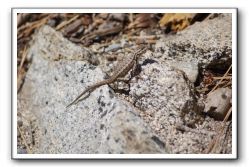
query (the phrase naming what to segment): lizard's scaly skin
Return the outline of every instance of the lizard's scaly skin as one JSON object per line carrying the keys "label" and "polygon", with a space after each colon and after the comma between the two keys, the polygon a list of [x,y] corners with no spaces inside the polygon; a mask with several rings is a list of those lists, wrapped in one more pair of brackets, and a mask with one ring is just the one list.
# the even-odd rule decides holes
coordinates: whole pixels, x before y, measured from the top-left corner
{"label": "lizard's scaly skin", "polygon": [[118,78],[123,77],[129,72],[136,63],[137,59],[137,57],[145,51],[146,51],[146,48],[141,48],[143,49],[140,49],[136,52],[130,56],[126,57],[125,61],[124,59],[120,64],[118,64],[116,69],[117,69],[114,73],[110,78],[96,83],[88,87],[79,95],[78,96],[75,100],[70,103],[66,108],[68,108],[78,101],[86,92],[92,91],[99,87],[103,85],[108,84],[115,82]]}

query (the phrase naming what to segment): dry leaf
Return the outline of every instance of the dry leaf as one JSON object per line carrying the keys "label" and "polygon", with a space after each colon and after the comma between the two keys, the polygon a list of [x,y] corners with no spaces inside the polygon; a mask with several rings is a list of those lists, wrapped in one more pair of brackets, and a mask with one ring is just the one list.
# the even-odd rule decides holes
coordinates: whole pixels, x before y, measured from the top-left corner
{"label": "dry leaf", "polygon": [[193,19],[197,14],[195,13],[167,13],[169,14],[164,14],[164,16],[162,18],[159,23],[161,27],[169,27],[170,29],[171,30],[177,32],[175,31],[180,31],[184,29],[185,28],[190,25]]}

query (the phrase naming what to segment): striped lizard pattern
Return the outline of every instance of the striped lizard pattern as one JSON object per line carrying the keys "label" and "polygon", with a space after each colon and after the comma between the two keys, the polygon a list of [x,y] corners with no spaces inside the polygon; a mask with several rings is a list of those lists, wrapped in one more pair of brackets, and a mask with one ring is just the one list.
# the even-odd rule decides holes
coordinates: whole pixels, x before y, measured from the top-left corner
{"label": "striped lizard pattern", "polygon": [[66,108],[68,108],[79,101],[80,99],[85,93],[94,91],[97,88],[103,85],[110,84],[116,81],[120,78],[124,77],[136,64],[138,57],[146,51],[146,49],[145,47],[140,49],[134,53],[128,56],[122,61],[117,65],[116,70],[110,78],[102,81],[100,81],[94,84],[89,86],[72,101]]}

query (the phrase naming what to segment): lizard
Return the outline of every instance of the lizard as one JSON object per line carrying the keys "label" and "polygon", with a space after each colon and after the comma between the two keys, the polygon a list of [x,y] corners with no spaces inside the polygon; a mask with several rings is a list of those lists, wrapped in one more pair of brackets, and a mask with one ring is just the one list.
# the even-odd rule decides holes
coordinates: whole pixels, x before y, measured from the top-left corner
{"label": "lizard", "polygon": [[129,56],[128,56],[122,61],[117,65],[116,71],[114,71],[113,75],[107,79],[105,80],[100,81],[94,84],[89,86],[73,100],[70,104],[65,107],[68,108],[74,104],[78,102],[83,95],[88,92],[91,92],[97,88],[103,85],[110,84],[116,81],[120,78],[125,76],[136,64],[137,62],[138,56],[142,54],[146,51],[146,47],[142,47],[144,48],[137,49],[139,50],[137,51]]}

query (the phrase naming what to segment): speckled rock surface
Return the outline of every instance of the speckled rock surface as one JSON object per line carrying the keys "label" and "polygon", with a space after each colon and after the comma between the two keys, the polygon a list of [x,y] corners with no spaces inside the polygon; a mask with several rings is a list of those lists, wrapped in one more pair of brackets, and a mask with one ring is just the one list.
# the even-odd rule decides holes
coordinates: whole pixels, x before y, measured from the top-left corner
{"label": "speckled rock surface", "polygon": [[[217,121],[212,118],[208,117],[203,114],[204,108],[204,104],[197,102],[196,93],[193,88],[197,77],[199,68],[208,68],[225,69],[229,67],[231,63],[232,54],[231,25],[231,15],[227,14],[223,14],[213,19],[208,19],[200,23],[196,23],[185,30],[174,35],[169,35],[157,42],[154,52],[147,52],[140,64],[148,64],[142,67],[142,71],[139,76],[133,80],[130,94],[133,101],[140,110],[140,115],[161,138],[168,147],[170,153],[204,153],[208,147],[215,134],[211,132],[218,132],[223,125],[221,121]],[[228,126],[229,132],[226,139],[224,141],[227,145],[220,150],[220,153],[231,153],[231,126]],[[146,59],[155,63],[144,63]]]}
{"label": "speckled rock surface", "polygon": [[197,79],[199,72],[198,63],[195,61],[187,61],[189,62],[181,61],[167,61],[167,64],[175,68],[184,72],[189,80],[193,83],[195,83]]}
{"label": "speckled rock surface", "polygon": [[197,102],[196,97],[194,93],[194,88],[192,84],[188,80],[184,78],[184,74],[180,71],[177,71],[173,68],[165,64],[153,63],[142,67],[142,71],[138,79],[134,78],[134,83],[131,84],[131,90],[130,95],[134,98],[134,102],[135,100],[138,107],[139,105],[141,109],[145,108],[149,109],[152,108],[156,110],[167,109],[171,110],[173,115],[179,116],[186,112],[193,111],[193,113],[198,112]]}
{"label": "speckled rock surface", "polygon": [[[166,145],[170,153],[204,153],[209,146],[210,142],[215,135],[215,132],[224,124],[220,121],[216,121],[213,119],[202,114],[204,108],[203,104],[198,102],[193,83],[189,81],[185,74],[181,71],[177,70],[168,64],[153,63],[142,66],[142,71],[139,76],[138,76],[132,80],[130,95],[134,104],[139,110],[140,116],[143,118]],[[220,152],[226,153],[231,151],[231,138],[226,138],[225,143],[228,143],[227,147],[223,147]]]}
{"label": "speckled rock surface", "polygon": [[[97,58],[89,49],[78,46],[70,42],[66,38],[65,39],[61,33],[56,33],[53,29],[48,26],[44,26],[33,36],[34,40],[30,42],[33,47],[30,48],[30,54],[27,55],[28,59],[32,59],[33,55],[40,54],[42,54],[43,58],[48,59],[55,61],[62,59],[67,60],[76,60],[80,61],[83,60],[91,62],[92,64],[96,64],[98,63],[98,59]],[[59,47],[54,47],[54,45],[58,46]],[[35,43],[32,42],[35,41]]]}
{"label": "speckled rock surface", "polygon": [[[166,153],[166,146],[150,129],[145,122],[141,119],[132,106],[117,98],[111,89],[107,86],[102,86],[94,91],[84,100],[66,110],[66,106],[88,85],[104,78],[104,74],[98,67],[91,65],[85,61],[79,61],[78,58],[68,60],[65,56],[72,55],[80,55],[82,50],[65,40],[63,40],[61,35],[48,27],[43,27],[38,33],[31,48],[29,53],[33,58],[32,64],[27,74],[26,79],[21,91],[18,96],[18,111],[23,116],[32,113],[37,127],[35,131],[29,135],[37,136],[33,140],[32,153],[72,153],[76,154],[83,153]],[[59,59],[53,59],[58,54],[54,54],[55,50],[60,50],[61,46],[70,46],[70,50],[61,53]],[[18,152],[23,152],[21,147]],[[50,42],[52,41],[61,41],[59,42]]]}
{"label": "speckled rock surface", "polygon": [[205,100],[205,107],[204,112],[205,112],[209,115],[218,120],[223,120],[225,117],[228,111],[231,106],[232,94],[232,90],[228,88],[220,88],[216,90],[215,90],[209,94]]}
{"label": "speckled rock surface", "polygon": [[[197,98],[194,93],[193,85],[189,80],[185,78],[184,74],[180,71],[178,71],[166,64],[153,63],[142,67],[142,71],[139,77],[133,79],[134,82],[131,85],[131,90],[130,95],[131,95],[136,106],[141,110],[140,114],[149,124],[160,136],[169,148],[171,153],[194,152],[194,147],[189,147],[188,145],[191,140],[187,140],[188,136],[183,137],[186,141],[182,141],[182,133],[176,130],[176,125],[183,125],[196,128],[196,124],[204,120],[199,116],[198,112],[202,108],[198,105]],[[204,141],[202,137],[195,135],[199,137],[198,142]],[[202,150],[195,150],[195,152],[199,152]]]}
{"label": "speckled rock surface", "polygon": [[197,22],[191,26],[180,32],[175,35],[169,35],[157,42],[155,47],[156,49],[154,56],[158,58],[162,61],[172,60],[177,61],[189,62],[194,61],[198,63],[199,67],[205,68],[207,67],[211,68],[214,67],[217,69],[224,69],[230,66],[232,58],[232,19],[231,14],[223,14],[213,19],[208,19],[204,21],[199,23]]}

